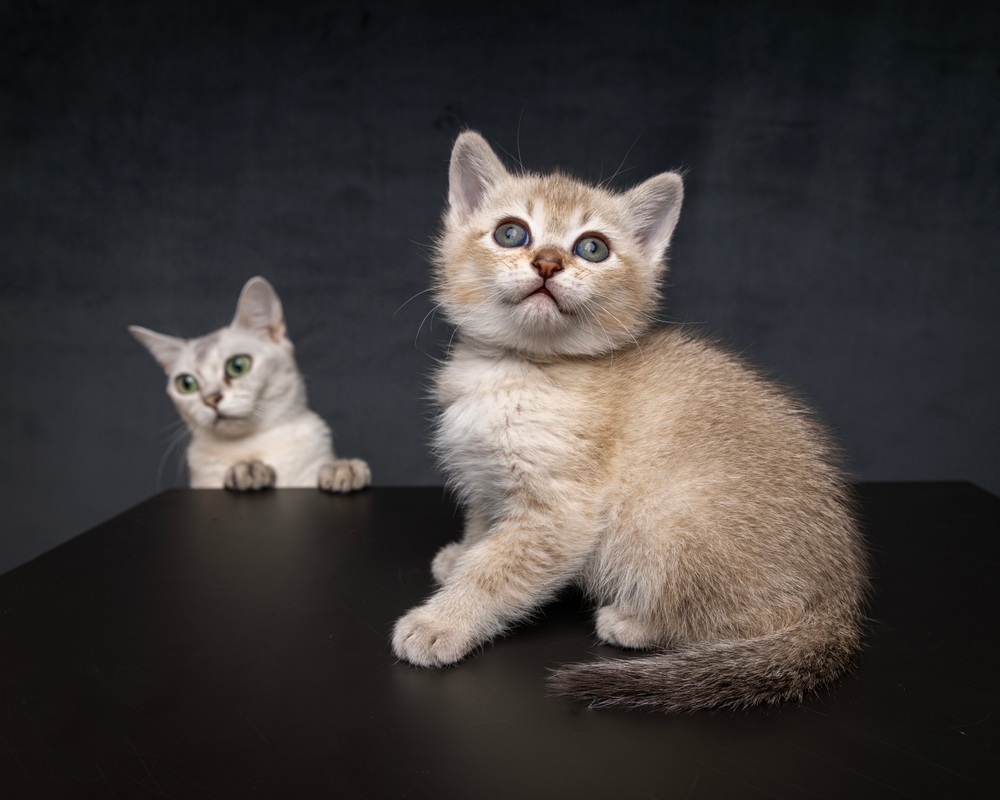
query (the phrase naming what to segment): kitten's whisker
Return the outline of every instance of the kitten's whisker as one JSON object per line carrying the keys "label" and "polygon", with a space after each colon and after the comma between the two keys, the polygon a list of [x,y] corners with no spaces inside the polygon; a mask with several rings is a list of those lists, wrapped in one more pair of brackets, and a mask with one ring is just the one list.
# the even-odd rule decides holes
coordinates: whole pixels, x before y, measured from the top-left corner
{"label": "kitten's whisker", "polygon": [[605,307],[599,303],[595,303],[603,312],[607,314],[618,323],[621,328],[630,336],[635,344],[644,362],[644,356],[641,347],[629,327],[626,325]]}
{"label": "kitten's whisker", "polygon": [[506,155],[516,162],[523,172],[523,164],[521,164],[519,155],[515,157],[515,156],[501,146],[497,145]]}
{"label": "kitten's whisker", "polygon": [[392,317],[393,317],[406,305],[417,297],[421,295],[435,290],[436,287],[432,286],[413,295],[393,312]]}
{"label": "kitten's whisker", "polygon": [[517,156],[517,162],[523,174],[525,172],[523,163],[521,159],[520,142],[519,144],[520,129],[524,111],[526,106],[526,101],[522,106],[519,116],[516,136]]}
{"label": "kitten's whisker", "polygon": [[697,324],[695,323],[682,323],[671,319],[667,317],[662,317],[651,311],[644,310],[632,305],[624,303],[603,293],[595,293],[594,298],[608,302],[615,302],[622,307],[632,311],[650,321],[665,324]]}
{"label": "kitten's whisker", "polygon": [[480,307],[494,298],[488,296],[469,311],[460,321],[455,324],[453,331],[448,343],[446,350],[447,355],[450,356],[452,346],[454,338],[457,332],[462,326],[472,315]]}
{"label": "kitten's whisker", "polygon": [[[500,256],[499,261],[510,270],[516,270],[518,265],[516,261],[508,261],[508,259]],[[484,278],[482,282],[485,288],[486,283]]]}
{"label": "kitten's whisker", "polygon": [[604,183],[606,183],[612,180],[619,175],[626,173],[635,169],[637,167],[625,167],[627,168],[620,169],[612,176]]}
{"label": "kitten's whisker", "polygon": [[601,328],[608,342],[610,350],[612,361],[613,362],[615,346],[613,341],[608,331],[594,311],[588,307],[584,305],[585,317],[592,331],[593,331],[593,325],[590,321],[591,317]]}
{"label": "kitten's whisker", "polygon": [[623,171],[622,169],[632,149],[641,137],[645,130],[644,127],[637,136],[626,152],[619,167],[612,176],[611,176],[603,183],[599,185],[603,186],[608,184]]}
{"label": "kitten's whisker", "polygon": [[436,310],[441,307],[441,304],[435,304],[425,315],[420,324],[416,333],[414,340],[414,346],[416,347],[422,327],[429,317],[431,317]]}

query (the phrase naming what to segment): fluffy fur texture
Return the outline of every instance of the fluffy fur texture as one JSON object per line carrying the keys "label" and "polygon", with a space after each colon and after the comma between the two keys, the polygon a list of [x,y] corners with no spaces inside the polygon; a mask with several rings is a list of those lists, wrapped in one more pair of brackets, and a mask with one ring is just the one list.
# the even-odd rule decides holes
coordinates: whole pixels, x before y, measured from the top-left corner
{"label": "fluffy fur texture", "polygon": [[192,488],[226,488],[243,492],[274,487],[317,487],[334,493],[361,489],[370,483],[370,471],[365,461],[334,459],[330,431],[324,421],[308,408],[305,387],[294,358],[293,346],[287,335],[280,301],[269,282],[256,276],[244,286],[232,324],[200,338],[184,340],[134,326],[128,329],[154,355],[168,375],[167,392],[192,435],[187,457]]}
{"label": "fluffy fur texture", "polygon": [[431,565],[439,590],[397,622],[392,636],[395,653],[415,665],[438,667],[454,663],[571,584],[581,585],[597,603],[596,630],[601,641],[655,655],[564,667],[552,677],[554,691],[598,705],[684,711],[794,700],[839,677],[860,648],[867,563],[845,486],[824,432],[796,401],[734,356],[676,327],[652,328],[667,247],[679,214],[683,186],[678,174],[663,173],[622,194],[561,175],[511,174],[478,134],[461,134],[452,152],[449,204],[437,253],[436,294],[459,338],[435,382],[441,409],[436,444],[468,515],[464,538],[441,549]]}

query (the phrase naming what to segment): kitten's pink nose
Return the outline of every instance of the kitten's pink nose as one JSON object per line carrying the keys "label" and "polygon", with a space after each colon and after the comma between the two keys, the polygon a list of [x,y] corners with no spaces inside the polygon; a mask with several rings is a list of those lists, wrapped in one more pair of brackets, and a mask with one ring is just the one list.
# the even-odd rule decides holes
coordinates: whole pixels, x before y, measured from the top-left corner
{"label": "kitten's pink nose", "polygon": [[222,394],[218,392],[215,392],[203,398],[203,401],[214,409],[217,409],[220,402],[222,398]]}
{"label": "kitten's pink nose", "polygon": [[561,255],[553,251],[543,250],[537,254],[531,264],[543,279],[551,278],[556,273],[563,270],[563,265]]}

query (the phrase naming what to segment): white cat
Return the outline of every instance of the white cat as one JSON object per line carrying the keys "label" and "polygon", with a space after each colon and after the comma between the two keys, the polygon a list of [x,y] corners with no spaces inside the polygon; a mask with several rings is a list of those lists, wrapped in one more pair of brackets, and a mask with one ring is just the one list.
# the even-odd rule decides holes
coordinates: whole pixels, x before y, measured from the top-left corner
{"label": "white cat", "polygon": [[370,483],[370,469],[362,459],[334,459],[330,430],[322,419],[308,408],[304,382],[295,363],[293,345],[287,336],[280,300],[268,281],[254,276],[243,288],[232,324],[206,336],[184,340],[131,325],[129,332],[148,348],[169,376],[167,392],[192,435],[187,457],[192,488],[224,488],[247,491],[276,487],[317,487],[334,493],[361,489]]}
{"label": "white cat", "polygon": [[467,513],[464,539],[441,549],[431,565],[439,590],[395,625],[392,644],[397,656],[424,667],[452,664],[539,607],[567,584],[581,585],[597,603],[596,633],[603,642],[658,653],[642,658],[574,665],[558,670],[551,685],[560,693],[599,705],[636,706],[675,711],[787,701],[829,683],[849,667],[861,643],[867,562],[847,491],[824,432],[798,402],[726,351],[677,327],[652,328],[667,247],[678,218],[683,194],[681,177],[665,172],[622,194],[562,175],[511,174],[480,135],[469,132],[458,137],[451,157],[449,202],[436,259],[436,298],[456,329],[458,342],[437,376],[438,450]]}

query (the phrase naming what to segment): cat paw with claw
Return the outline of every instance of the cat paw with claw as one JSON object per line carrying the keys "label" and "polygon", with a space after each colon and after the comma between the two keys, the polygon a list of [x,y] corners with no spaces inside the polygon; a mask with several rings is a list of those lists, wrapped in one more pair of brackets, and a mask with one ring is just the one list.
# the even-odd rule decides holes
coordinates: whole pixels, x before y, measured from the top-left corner
{"label": "cat paw with claw", "polygon": [[365,461],[358,459],[340,459],[322,466],[319,473],[318,485],[321,490],[333,493],[342,493],[359,490],[369,485],[371,478],[370,469]]}
{"label": "cat paw with claw", "polygon": [[224,482],[224,488],[235,491],[256,491],[271,488],[276,484],[276,473],[274,469],[260,460],[241,461],[234,464],[226,471]]}
{"label": "cat paw with claw", "polygon": [[473,649],[478,642],[472,632],[451,620],[446,620],[424,605],[413,609],[397,621],[393,632],[392,643],[393,650],[398,657],[418,666],[429,667],[443,667],[459,661]]}

